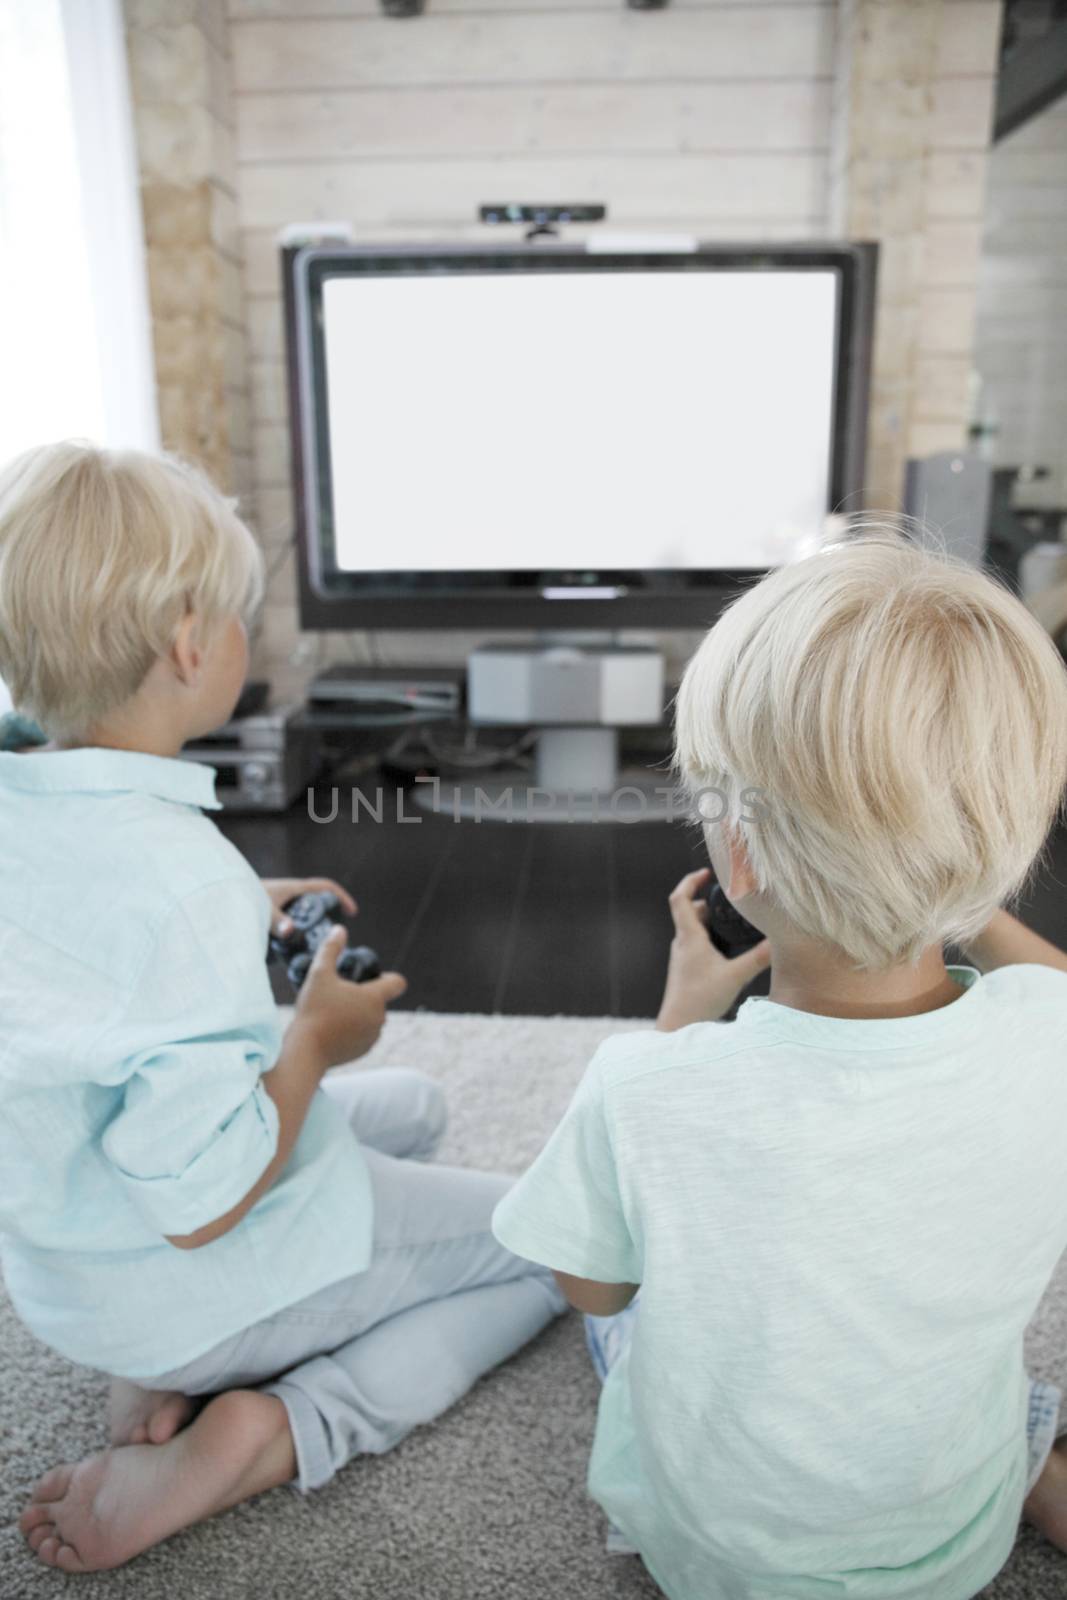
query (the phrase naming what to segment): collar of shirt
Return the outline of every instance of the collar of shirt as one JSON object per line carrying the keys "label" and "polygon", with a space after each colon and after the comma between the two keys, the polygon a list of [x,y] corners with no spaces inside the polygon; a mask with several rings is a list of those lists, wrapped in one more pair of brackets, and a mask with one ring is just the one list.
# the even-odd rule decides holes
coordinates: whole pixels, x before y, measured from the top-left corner
{"label": "collar of shirt", "polygon": [[784,1033],[793,1041],[846,1049],[907,1047],[916,1046],[946,1030],[960,1031],[965,1025],[980,1026],[986,996],[980,975],[974,968],[951,964],[946,970],[963,992],[952,1002],[933,1011],[898,1017],[868,1018],[845,1018],[802,1011],[762,997],[750,997],[739,1007],[736,1022],[745,1026]]}
{"label": "collar of shirt", "polygon": [[38,793],[82,793],[139,792],[202,809],[222,809],[215,793],[216,770],[204,764],[132,751],[95,747],[48,752],[0,753],[0,787]]}

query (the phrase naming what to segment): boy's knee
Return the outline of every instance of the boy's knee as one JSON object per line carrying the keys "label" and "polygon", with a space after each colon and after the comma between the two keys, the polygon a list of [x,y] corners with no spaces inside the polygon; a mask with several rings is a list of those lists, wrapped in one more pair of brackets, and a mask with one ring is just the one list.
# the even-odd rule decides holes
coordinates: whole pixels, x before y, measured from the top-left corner
{"label": "boy's knee", "polygon": [[413,1139],[412,1154],[418,1156],[432,1154],[440,1142],[447,1124],[447,1107],[445,1094],[440,1084],[421,1072],[411,1069],[400,1069],[404,1082],[403,1089],[411,1108],[411,1120]]}

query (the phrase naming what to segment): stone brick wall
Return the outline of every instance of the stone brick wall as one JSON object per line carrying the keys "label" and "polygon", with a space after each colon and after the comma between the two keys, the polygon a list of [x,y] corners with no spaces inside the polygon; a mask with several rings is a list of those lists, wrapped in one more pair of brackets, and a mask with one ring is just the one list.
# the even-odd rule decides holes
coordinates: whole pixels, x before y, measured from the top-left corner
{"label": "stone brick wall", "polygon": [[1000,0],[840,0],[831,173],[831,228],[841,236],[879,240],[881,253],[867,476],[869,506],[897,508],[906,458],[964,446],[970,414],[975,313],[1000,18]]}
{"label": "stone brick wall", "polygon": [[125,0],[128,55],[140,171],[161,432],[164,445],[200,462],[222,487],[250,501],[254,478],[248,400],[247,344],[240,233],[238,229],[229,30],[224,5],[214,0]]}

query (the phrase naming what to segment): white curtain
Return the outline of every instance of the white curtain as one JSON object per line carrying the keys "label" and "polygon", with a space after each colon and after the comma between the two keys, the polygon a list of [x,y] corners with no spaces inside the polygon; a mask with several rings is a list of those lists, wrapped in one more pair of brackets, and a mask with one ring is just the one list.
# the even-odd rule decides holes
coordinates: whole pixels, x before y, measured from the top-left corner
{"label": "white curtain", "polygon": [[[109,447],[159,448],[143,236],[120,0],[0,0],[0,466],[29,446],[65,437],[83,437]],[[0,715],[10,708],[10,697],[0,681]]]}
{"label": "white curtain", "polygon": [[158,436],[143,241],[120,0],[0,0],[0,463],[33,444],[68,436],[86,437],[104,445],[157,448]]}

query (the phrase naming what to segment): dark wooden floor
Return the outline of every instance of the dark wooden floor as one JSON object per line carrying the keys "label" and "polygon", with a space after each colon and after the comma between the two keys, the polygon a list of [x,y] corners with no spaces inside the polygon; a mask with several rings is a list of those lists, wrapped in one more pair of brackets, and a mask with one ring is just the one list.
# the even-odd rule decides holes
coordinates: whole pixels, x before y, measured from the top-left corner
{"label": "dark wooden floor", "polygon": [[[349,886],[361,905],[352,941],[369,943],[410,981],[402,1007],[454,1012],[652,1016],[659,1005],[670,933],[666,896],[681,875],[704,862],[699,834],[684,824],[509,824],[502,821],[462,822],[422,813],[419,823],[397,822],[394,798],[387,794],[382,823],[346,814],[347,788],[336,821],[316,823],[303,802],[281,817],[224,815],[220,824],[261,876],[329,875]],[[1024,919],[1055,942],[1067,947],[1067,833],[1055,836],[1049,860],[1024,903]],[[321,815],[329,814],[329,795],[322,800]]]}

